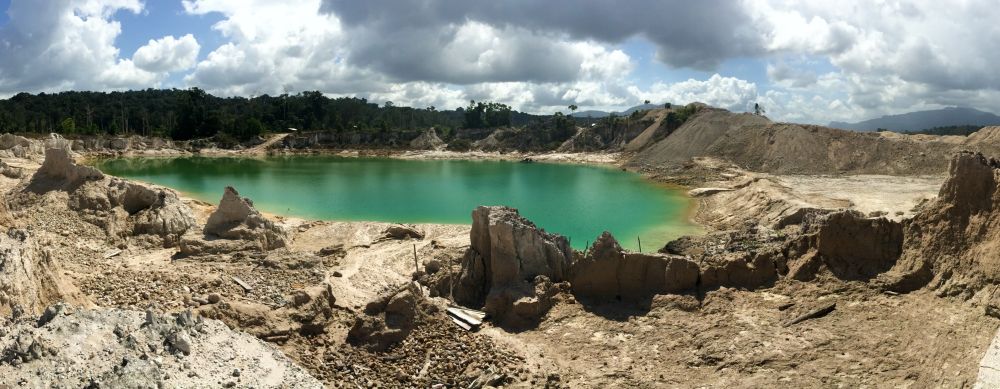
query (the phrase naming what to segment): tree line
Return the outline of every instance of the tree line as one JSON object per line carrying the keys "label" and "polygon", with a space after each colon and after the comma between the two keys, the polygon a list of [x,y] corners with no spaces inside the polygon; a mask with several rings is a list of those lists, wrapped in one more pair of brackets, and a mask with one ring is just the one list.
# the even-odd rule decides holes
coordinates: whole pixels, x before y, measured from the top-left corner
{"label": "tree line", "polygon": [[362,98],[346,97],[330,98],[317,91],[309,91],[291,95],[244,97],[216,97],[198,88],[185,89],[174,89],[115,92],[84,92],[72,91],[49,94],[20,93],[0,102],[0,132],[29,133],[60,133],[66,135],[140,135],[168,137],[179,140],[222,136],[243,140],[269,132],[282,132],[292,128],[304,131],[326,130],[342,132],[353,131],[401,131],[435,127],[445,135],[456,128],[480,128],[525,125],[541,117],[515,111],[505,104],[472,101],[468,107],[451,110],[439,110],[434,107],[419,108],[396,106],[390,101],[379,105]]}

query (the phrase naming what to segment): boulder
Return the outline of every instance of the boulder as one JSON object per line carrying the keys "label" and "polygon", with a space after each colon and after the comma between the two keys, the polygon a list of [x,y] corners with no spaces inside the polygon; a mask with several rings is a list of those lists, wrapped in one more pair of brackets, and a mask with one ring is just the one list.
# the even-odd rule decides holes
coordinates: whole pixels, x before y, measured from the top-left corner
{"label": "boulder", "polygon": [[598,298],[636,299],[647,298],[657,294],[680,293],[696,290],[699,277],[699,269],[698,265],[680,256],[657,253],[651,254],[625,252],[610,233],[604,232],[589,249],[585,257],[573,264],[570,279],[574,294]]}
{"label": "boulder", "polygon": [[391,225],[384,230],[380,239],[378,240],[391,240],[420,239],[424,238],[425,234],[414,226],[412,225],[394,224],[396,225]]}
{"label": "boulder", "polygon": [[8,150],[16,146],[24,148],[30,147],[31,142],[26,138],[21,136],[15,135],[9,133],[5,133],[0,136],[0,149],[4,150]]}

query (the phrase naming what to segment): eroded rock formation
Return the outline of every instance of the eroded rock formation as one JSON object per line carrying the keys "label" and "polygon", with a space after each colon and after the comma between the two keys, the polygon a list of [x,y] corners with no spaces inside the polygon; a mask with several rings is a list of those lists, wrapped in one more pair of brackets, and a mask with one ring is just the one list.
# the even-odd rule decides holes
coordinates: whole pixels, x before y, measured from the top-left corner
{"label": "eroded rock formation", "polygon": [[53,261],[49,252],[39,248],[28,232],[19,229],[11,228],[0,234],[0,318],[22,313],[37,315],[49,305],[59,301],[83,302],[83,298],[75,288],[61,280],[59,266]]}
{"label": "eroded rock formation", "polygon": [[[510,323],[520,323],[537,319],[537,313],[546,311],[550,304],[549,300],[555,292],[553,283],[566,282],[573,254],[566,237],[548,233],[538,228],[530,221],[520,216],[516,209],[505,207],[480,207],[475,209],[472,214],[473,224],[470,235],[471,245],[463,260],[463,269],[455,290],[455,296],[458,301],[471,306],[483,306],[488,313]],[[517,313],[527,313],[536,317],[519,315]]]}
{"label": "eroded rock formation", "polygon": [[194,233],[187,234],[180,242],[181,253],[185,255],[195,255],[209,253],[219,253],[250,249],[270,250],[287,246],[288,237],[287,232],[282,228],[263,216],[259,211],[255,209],[251,200],[240,196],[236,189],[227,186],[217,208],[209,217],[204,227],[202,236]]}
{"label": "eroded rock formation", "polygon": [[429,129],[408,143],[412,149],[421,150],[443,150],[446,146],[445,142],[438,137],[434,129]]}
{"label": "eroded rock formation", "polygon": [[[68,208],[81,214],[84,220],[103,228],[110,238],[140,237],[154,245],[172,246],[177,244],[179,237],[196,223],[191,209],[179,199],[176,193],[169,189],[120,179],[115,177],[107,177],[97,169],[75,163],[71,154],[66,148],[51,148],[46,150],[46,158],[41,167],[18,192],[20,196],[45,196],[52,191],[65,191],[68,195]],[[19,202],[31,202],[22,197]]]}
{"label": "eroded rock formation", "polygon": [[699,269],[698,265],[680,256],[658,253],[649,254],[625,252],[610,233],[604,232],[588,250],[585,257],[573,264],[570,278],[573,294],[603,298],[636,299],[648,297],[656,294],[679,293],[691,291],[697,288],[699,277]]}

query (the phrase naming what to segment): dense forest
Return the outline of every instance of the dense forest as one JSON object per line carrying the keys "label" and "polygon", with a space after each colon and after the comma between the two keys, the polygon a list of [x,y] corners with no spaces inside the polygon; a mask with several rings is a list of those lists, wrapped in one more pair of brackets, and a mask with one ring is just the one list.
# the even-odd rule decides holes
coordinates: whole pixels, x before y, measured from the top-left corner
{"label": "dense forest", "polygon": [[513,111],[509,106],[500,103],[471,101],[468,107],[451,110],[438,110],[434,107],[416,108],[395,106],[391,101],[380,106],[361,98],[346,97],[329,98],[314,90],[293,95],[242,97],[215,97],[198,88],[183,90],[175,89],[116,92],[64,92],[52,94],[40,93],[36,95],[21,93],[0,102],[0,132],[27,133],[51,133],[91,135],[149,135],[170,137],[179,140],[224,136],[240,139],[248,139],[263,133],[285,131],[291,128],[304,131],[320,130],[343,131],[386,131],[409,130],[437,127],[439,134],[446,135],[456,128],[479,128],[526,125],[543,117]]}
{"label": "dense forest", "polygon": [[937,127],[916,131],[908,131],[903,133],[910,134],[918,134],[941,135],[953,135],[968,136],[982,128],[984,126],[976,125],[958,125],[954,126],[947,126]]}

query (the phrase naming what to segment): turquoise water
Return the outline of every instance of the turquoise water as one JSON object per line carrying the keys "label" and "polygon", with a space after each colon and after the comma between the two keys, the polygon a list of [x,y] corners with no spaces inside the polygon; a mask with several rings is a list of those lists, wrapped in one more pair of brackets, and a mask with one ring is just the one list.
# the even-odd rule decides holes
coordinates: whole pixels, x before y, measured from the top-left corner
{"label": "turquoise water", "polygon": [[697,231],[687,220],[689,201],[682,192],[652,183],[635,174],[609,168],[563,164],[449,160],[420,161],[374,158],[354,158],[327,156],[285,156],[262,158],[195,157],[114,159],[98,162],[97,167],[109,174],[153,183],[173,188],[200,200],[217,204],[225,186],[233,186],[243,195],[252,199],[259,209],[275,214],[313,219],[379,221],[409,223],[471,223],[471,212],[477,205],[505,205],[518,208],[523,215],[547,230],[569,237],[573,246],[581,249],[605,230],[611,231],[626,248],[637,249],[639,236],[644,251],[655,251],[671,239]]}

